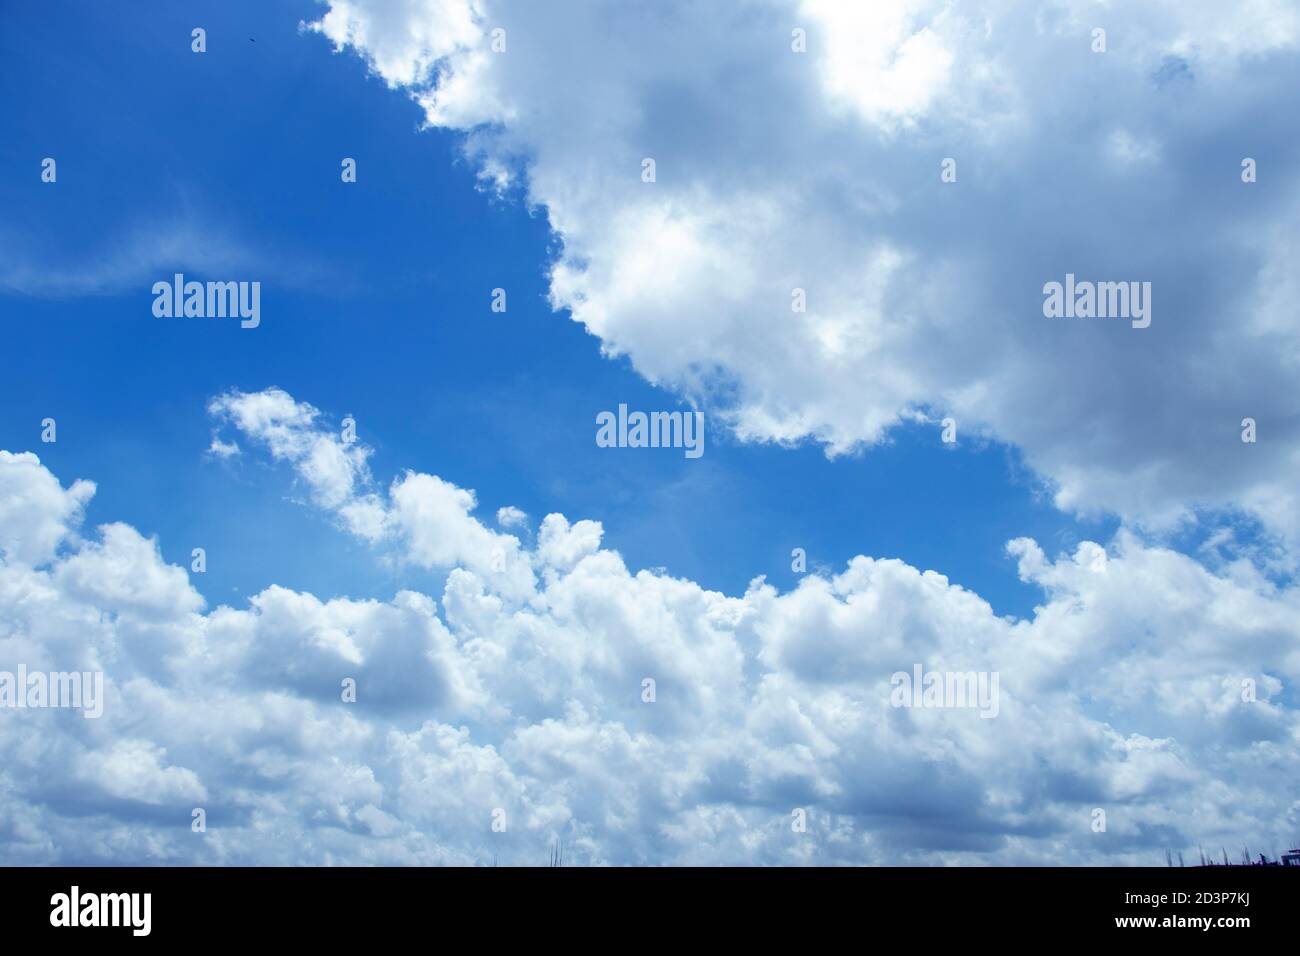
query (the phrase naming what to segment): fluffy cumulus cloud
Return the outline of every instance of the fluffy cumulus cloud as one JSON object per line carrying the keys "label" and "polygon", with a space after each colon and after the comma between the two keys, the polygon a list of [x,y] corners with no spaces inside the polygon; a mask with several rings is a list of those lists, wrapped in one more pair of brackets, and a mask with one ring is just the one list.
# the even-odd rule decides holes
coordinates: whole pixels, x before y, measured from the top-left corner
{"label": "fluffy cumulus cloud", "polygon": [[[1020,448],[1066,510],[1113,513],[1156,530],[1219,509],[1252,513],[1274,532],[1300,540],[1300,511],[1291,477],[1300,461],[1300,421],[1294,401],[1300,334],[1294,319],[1297,179],[1285,171],[1297,148],[1295,128],[1275,122],[1300,78],[1300,13],[1289,0],[1162,0],[1152,3],[907,0],[863,5],[811,0],[747,0],[741,3],[514,3],[491,0],[323,0],[329,9],[310,27],[419,101],[432,125],[459,130],[486,188],[519,194],[545,212],[561,243],[550,274],[551,300],[652,380],[710,406],[748,440],[821,442],[832,455],[874,444],[901,422],[954,416],[963,434],[985,434]],[[1082,280],[1151,282],[1151,326],[1140,330],[1119,319],[1045,319],[1042,287],[1070,273]],[[1259,423],[1256,445],[1239,440],[1245,417]],[[1257,160],[1258,183],[1242,182],[1241,161]],[[943,159],[955,159],[956,182],[941,182]],[[793,289],[805,290],[807,312],[792,311]],[[655,182],[642,181],[643,159],[655,160]],[[1094,30],[1105,30],[1105,52],[1094,52]]]}
{"label": "fluffy cumulus cloud", "polygon": [[[530,547],[479,520],[473,493],[437,476],[407,472],[380,490],[366,465],[370,452],[317,409],[278,390],[223,395],[211,404],[222,435],[284,463],[307,493],[303,501],[379,551],[448,573],[440,595],[402,591],[386,601],[318,596],[272,585],[240,607],[208,606],[183,569],[164,563],[156,541],[123,524],[81,527],[90,483],[63,484],[32,455],[0,453],[0,514],[10,516],[0,546],[0,670],[99,671],[106,675],[100,719],[58,709],[0,709],[0,858],[6,863],[541,863],[557,839],[575,863],[1160,863],[1165,847],[1277,847],[1300,831],[1300,796],[1293,771],[1300,754],[1300,590],[1276,586],[1246,562],[1207,566],[1123,532],[1105,546],[1090,542],[1054,561],[1032,540],[1010,542],[1022,578],[1041,587],[1044,599],[1030,619],[999,618],[979,596],[900,561],[857,556],[835,576],[809,574],[785,594],[759,578],[742,595],[724,595],[660,572],[630,570],[593,521],[545,515]],[[997,674],[995,707],[899,707],[895,674],[923,671]],[[207,833],[191,832],[193,809],[206,810]],[[1106,832],[1093,832],[1096,809],[1106,811]],[[355,681],[356,702],[343,700],[346,680]]]}

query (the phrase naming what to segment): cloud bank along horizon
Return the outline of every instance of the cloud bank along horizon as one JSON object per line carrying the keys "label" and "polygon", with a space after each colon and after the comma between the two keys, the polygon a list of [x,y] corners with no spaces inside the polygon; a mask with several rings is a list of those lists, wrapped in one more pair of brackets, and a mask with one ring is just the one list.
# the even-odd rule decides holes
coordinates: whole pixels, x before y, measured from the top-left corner
{"label": "cloud bank along horizon", "polygon": [[[1280,783],[1297,757],[1297,715],[1291,690],[1300,670],[1300,591],[1275,586],[1245,563],[1218,572],[1122,530],[1106,549],[1089,541],[1053,562],[1033,540],[1010,541],[1020,574],[1048,595],[1030,620],[998,618],[981,597],[897,560],[856,557],[837,575],[809,574],[785,594],[757,577],[743,595],[720,594],[664,572],[632,571],[603,543],[600,523],[549,513],[532,534],[508,508],[498,529],[476,516],[474,493],[438,476],[407,471],[382,488],[368,468],[369,449],[308,404],[274,389],[217,396],[209,408],[233,455],[266,456],[291,470],[303,502],[385,557],[447,574],[440,596],[405,589],[386,601],[323,597],[272,585],[240,607],[209,607],[184,568],[164,563],[157,542],[122,522],[83,530],[79,518],[96,487],[84,479],[65,487],[31,454],[0,453],[0,500],[6,508],[0,584],[14,648],[35,668],[106,673],[103,715],[92,722],[28,710],[0,724],[7,790],[6,861],[533,863],[540,849],[562,839],[575,862],[1149,862],[1167,846],[1285,842],[1296,800]],[[895,676],[921,662],[927,671],[999,674],[997,711],[891,704]],[[1091,828],[1095,809],[1107,811],[1105,841]],[[202,839],[190,830],[193,808],[207,814]]]}

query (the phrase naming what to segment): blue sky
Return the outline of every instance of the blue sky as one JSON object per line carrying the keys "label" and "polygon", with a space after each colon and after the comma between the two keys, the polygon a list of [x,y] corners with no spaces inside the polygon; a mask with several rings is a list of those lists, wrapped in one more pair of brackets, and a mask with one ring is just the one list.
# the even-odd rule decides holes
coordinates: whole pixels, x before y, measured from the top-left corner
{"label": "blue sky", "polygon": [[[306,0],[281,3],[64,3],[11,10],[0,30],[0,307],[6,346],[0,385],[0,671],[77,668],[106,675],[104,718],[0,709],[0,858],[3,862],[528,864],[561,839],[577,864],[1161,863],[1165,850],[1246,843],[1272,853],[1298,834],[1300,543],[1296,186],[1300,14],[1280,0],[1244,15],[1202,0],[1114,8],[1104,3],[908,0],[852,7],[818,0],[752,0],[739,4],[504,3],[497,0]],[[596,414],[618,408],[704,411],[706,453],[597,447]],[[154,317],[152,285],[173,276],[261,282],[261,322]],[[1047,319],[1042,287],[1065,278],[1152,283],[1153,321]],[[997,716],[952,705],[911,708],[891,699],[892,678],[913,670],[1000,675]],[[339,441],[343,417],[356,419],[358,443]],[[357,159],[358,182],[340,181],[342,158]],[[41,182],[42,158],[57,159],[57,182]],[[943,418],[957,420],[957,444],[941,442]]]}
{"label": "blue sky", "polygon": [[[659,567],[732,593],[760,574],[786,588],[794,582],[789,551],[803,546],[813,563],[837,569],[855,553],[898,557],[983,594],[1001,614],[1027,615],[1040,595],[1018,580],[1003,544],[1021,534],[1064,547],[1112,527],[1105,521],[1081,524],[1053,509],[1012,451],[980,441],[944,449],[937,426],[902,429],[880,448],[831,461],[809,441],[794,449],[739,443],[715,427],[701,461],[660,453],[614,455],[593,445],[595,413],[606,408],[677,408],[675,396],[652,388],[623,361],[601,358],[598,341],[547,305],[545,271],[553,252],[546,222],[515,197],[504,202],[479,192],[451,132],[423,129],[418,107],[370,77],[362,63],[297,30],[315,11],[308,2],[291,9],[220,3],[202,16],[211,42],[204,57],[166,38],[187,35],[195,13],[160,4],[129,30],[99,4],[63,5],[11,22],[3,94],[11,110],[3,155],[8,237],[19,259],[57,273],[115,260],[136,232],[184,231],[258,260],[268,321],[256,331],[208,323],[159,322],[149,310],[151,282],[184,268],[189,251],[150,273],[108,267],[93,294],[68,294],[55,283],[34,294],[5,290],[11,348],[24,361],[4,383],[3,447],[26,447],[47,414],[59,421],[61,441],[42,456],[59,474],[93,474],[100,487],[88,520],[125,520],[160,537],[164,555],[178,563],[197,545],[213,555],[201,589],[212,603],[238,601],[275,581],[328,594],[384,596],[394,575],[360,560],[320,518],[284,506],[288,485],[205,460],[208,399],[230,388],[282,387],[339,417],[351,413],[377,451],[373,470],[385,478],[410,467],[445,475],[476,491],[485,510],[512,504],[536,516],[555,511],[598,518],[632,567]],[[59,162],[58,190],[41,188],[37,152]],[[338,176],[343,155],[359,160],[359,183],[345,188]],[[509,313],[490,313],[491,289],[507,288]],[[187,274],[199,280],[224,278],[196,264]]]}

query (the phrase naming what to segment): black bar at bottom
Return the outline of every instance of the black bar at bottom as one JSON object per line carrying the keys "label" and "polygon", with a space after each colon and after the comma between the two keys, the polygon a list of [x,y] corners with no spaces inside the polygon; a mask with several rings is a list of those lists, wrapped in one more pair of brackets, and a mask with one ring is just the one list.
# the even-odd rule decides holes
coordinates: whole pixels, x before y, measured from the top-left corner
{"label": "black bar at bottom", "polygon": [[563,868],[394,869],[0,868],[0,916],[7,941],[33,937],[98,940],[220,943],[254,941],[371,945],[400,933],[439,947],[470,936],[481,943],[604,940],[601,948],[641,937],[666,941],[664,933],[770,942],[770,937],[843,931],[861,939],[894,929],[921,940],[977,931],[984,939],[1067,940],[1099,937],[1185,940],[1194,936],[1230,946],[1240,943],[1295,946],[1300,906],[1300,871],[1281,867],[1222,867],[1218,868],[1052,869],[583,869]]}

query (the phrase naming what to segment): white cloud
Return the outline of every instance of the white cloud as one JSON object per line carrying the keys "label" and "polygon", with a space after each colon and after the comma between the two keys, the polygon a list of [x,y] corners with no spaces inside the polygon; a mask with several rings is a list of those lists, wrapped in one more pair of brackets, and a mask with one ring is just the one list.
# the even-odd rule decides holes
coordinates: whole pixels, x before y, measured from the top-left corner
{"label": "white cloud", "polygon": [[193,772],[185,768],[166,765],[164,749],[140,740],[120,740],[109,749],[87,753],[79,775],[88,784],[97,787],[110,797],[156,805],[173,804],[206,800],[207,793]]}
{"label": "white cloud", "polygon": [[1132,166],[1146,166],[1154,163],[1160,159],[1159,145],[1153,141],[1138,138],[1125,130],[1115,130],[1108,139],[1108,146],[1113,160],[1121,167]]}
{"label": "white cloud", "polygon": [[[1300,12],[1282,0],[1262,0],[1228,9],[1210,0],[1111,5],[1059,0],[1035,8],[1000,0],[965,5],[927,0],[864,4],[755,0],[739,5],[667,3],[642,11],[600,2],[555,5],[355,0],[333,4],[315,27],[340,48],[357,49],[380,75],[419,100],[431,124],[461,130],[489,189],[519,181],[563,242],[551,274],[551,298],[649,379],[704,402],[748,440],[818,440],[838,454],[881,440],[892,426],[941,413],[1021,449],[1063,507],[1167,528],[1203,508],[1249,508],[1274,529],[1300,542],[1300,504],[1289,479],[1300,451],[1300,430],[1289,401],[1300,337],[1288,304],[1294,257],[1284,236],[1300,202],[1294,179],[1272,174],[1250,187],[1238,181],[1237,159],[1264,145],[1284,155],[1295,134],[1276,125],[1277,95],[1300,79]],[[1041,286],[1069,273],[1100,280],[1153,282],[1153,326],[1043,319]],[[1268,440],[1244,446],[1236,425],[1246,414],[1268,424]],[[508,51],[490,53],[488,32],[507,28]],[[808,30],[808,53],[790,51],[792,28]],[[807,290],[808,313],[791,313],[791,289]],[[957,183],[940,182],[940,161],[957,159]],[[641,158],[656,158],[657,182],[641,182]],[[1107,29],[1107,53],[1091,52],[1091,30]]]}
{"label": "white cloud", "polygon": [[[660,573],[630,571],[593,522],[546,515],[533,549],[517,545],[518,575],[467,566],[500,537],[476,521],[471,494],[436,476],[407,473],[377,503],[388,527],[419,526],[378,543],[420,560],[455,562],[440,598],[404,590],[388,601],[328,599],[272,585],[241,608],[205,608],[183,569],[165,564],[155,543],[122,523],[78,533],[88,483],[73,502],[33,456],[0,454],[0,513],[33,516],[11,527],[0,569],[0,659],[8,666],[106,671],[104,716],[94,721],[44,709],[0,714],[0,855],[6,862],[467,863],[539,864],[557,837],[574,863],[1076,862],[1159,863],[1165,846],[1282,844],[1300,827],[1300,797],[1290,770],[1300,755],[1300,718],[1293,699],[1300,668],[1300,590],[1272,585],[1243,561],[1215,570],[1126,533],[1053,561],[1029,539],[1010,542],[1021,576],[1045,591],[1031,619],[999,619],[979,596],[897,560],[856,557],[838,575],[809,575],[785,594],[759,578],[735,597]],[[280,391],[230,396],[213,408],[294,467],[326,514],[342,514],[370,480],[359,467],[318,469],[315,451],[337,433],[321,413]],[[1000,675],[1000,713],[890,707],[890,676],[920,663],[928,670],[995,671]],[[208,834],[189,832],[193,807],[207,809]],[[792,808],[808,809],[808,833],[790,831]],[[1091,832],[1092,808],[1107,809],[1108,832]],[[341,680],[357,680],[356,704],[340,700]],[[505,812],[507,832],[491,833],[492,811]],[[655,679],[656,702],[642,702],[644,679]],[[347,461],[365,463],[367,449],[348,446]]]}
{"label": "white cloud", "polygon": [[48,561],[69,532],[68,527],[76,524],[85,504],[95,493],[93,482],[78,481],[65,491],[56,479],[41,465],[38,457],[32,453],[13,454],[0,450],[0,554],[8,560],[37,565]]}
{"label": "white cloud", "polygon": [[229,459],[238,456],[240,450],[237,444],[224,442],[218,438],[214,436],[208,450],[208,453],[219,459]]}
{"label": "white cloud", "polygon": [[40,245],[30,236],[17,237],[0,231],[0,246],[5,252],[0,270],[0,290],[29,296],[54,297],[119,294],[133,290],[145,295],[156,280],[171,281],[173,272],[193,270],[211,274],[246,274],[251,271],[262,277],[307,275],[312,269],[304,264],[290,266],[279,253],[250,249],[208,222],[200,226],[190,222],[187,217],[124,229],[122,237],[105,249],[92,251],[69,269],[50,265],[59,258],[33,253],[32,244]]}
{"label": "white cloud", "polygon": [[823,85],[830,99],[846,101],[871,123],[885,123],[897,118],[910,121],[923,114],[948,83],[953,56],[941,33],[945,3],[910,1],[880,4],[845,4],[827,0],[806,0],[796,8],[800,23],[806,18],[816,25],[816,42],[824,43],[825,55],[817,58]]}
{"label": "white cloud", "polygon": [[499,585],[503,591],[521,599],[532,592],[534,574],[516,536],[492,531],[470,515],[478,505],[474,494],[431,475],[410,473],[393,481],[386,498],[368,489],[374,484],[367,463],[371,450],[361,442],[344,440],[342,428],[327,430],[319,426],[320,412],[308,404],[299,403],[282,390],[273,388],[255,393],[233,391],[210,402],[209,412],[239,429],[248,438],[266,445],[275,459],[291,463],[300,479],[306,484],[316,505],[339,515],[344,526],[370,543],[397,543],[403,560],[424,568],[445,569],[463,566]]}
{"label": "white cloud", "polygon": [[426,78],[440,59],[474,42],[478,37],[481,6],[474,0],[381,0],[375,3],[354,3],[344,0],[333,4],[319,22],[304,26],[327,36],[340,47],[348,45],[363,49],[375,71],[395,85],[407,85]]}
{"label": "white cloud", "polygon": [[519,508],[512,506],[503,506],[497,510],[497,522],[500,527],[505,528],[526,526],[528,515]]}

